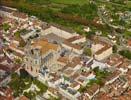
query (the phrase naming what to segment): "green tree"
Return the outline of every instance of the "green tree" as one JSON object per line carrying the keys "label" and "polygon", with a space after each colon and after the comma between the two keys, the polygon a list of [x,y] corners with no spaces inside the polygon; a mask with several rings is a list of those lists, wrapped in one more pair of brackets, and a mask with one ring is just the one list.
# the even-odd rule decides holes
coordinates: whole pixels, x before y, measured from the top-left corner
{"label": "green tree", "polygon": [[131,59],[131,51],[127,50],[123,50],[119,51],[119,54],[123,56],[124,57],[129,58],[127,59]]}
{"label": "green tree", "polygon": [[115,45],[113,45],[113,53],[116,53],[117,51],[117,46]]}
{"label": "green tree", "polygon": [[92,56],[92,52],[90,48],[85,48],[83,53],[88,56]]}
{"label": "green tree", "polygon": [[3,28],[6,32],[7,31],[9,30],[11,26],[9,24],[5,23],[3,24]]}
{"label": "green tree", "polygon": [[95,32],[91,31],[90,32],[86,32],[85,34],[86,38],[89,38],[90,39],[94,34],[95,36]]}

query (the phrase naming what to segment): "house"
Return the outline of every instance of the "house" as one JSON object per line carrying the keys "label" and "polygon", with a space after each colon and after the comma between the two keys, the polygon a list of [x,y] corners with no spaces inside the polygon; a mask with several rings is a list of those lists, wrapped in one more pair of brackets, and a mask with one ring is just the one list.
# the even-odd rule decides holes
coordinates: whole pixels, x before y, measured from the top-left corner
{"label": "house", "polygon": [[106,46],[102,48],[98,51],[96,52],[94,56],[96,58],[94,59],[101,60],[102,60],[106,58],[112,54],[112,46],[108,45],[106,45]]}
{"label": "house", "polygon": [[124,60],[122,56],[118,55],[112,55],[112,56],[108,58],[105,62],[106,63],[110,66],[113,66],[117,68],[118,67],[122,64]]}
{"label": "house", "polygon": [[92,99],[100,90],[100,86],[96,84],[95,84],[91,86],[86,90],[85,94],[90,98],[88,99]]}
{"label": "house", "polygon": [[49,70],[47,67],[42,67],[39,72],[38,79],[40,81],[45,84],[46,84],[49,79],[50,81],[50,77]]}
{"label": "house", "polygon": [[63,72],[61,73],[65,75],[68,76],[72,74],[68,74],[68,70],[69,71],[72,73],[80,69],[81,67],[81,58],[77,56],[68,55],[64,56],[62,58],[62,56],[57,59],[57,66],[61,66],[61,69],[58,71]]}
{"label": "house", "polygon": [[108,66],[108,65],[99,61],[93,60],[93,62],[91,66],[92,70],[93,69],[97,67],[99,67],[99,69],[102,69],[100,70],[107,68]]}
{"label": "house", "polygon": [[60,83],[64,82],[64,80],[61,76],[56,73],[50,73],[50,78],[48,79],[48,83],[49,87],[57,88]]}
{"label": "house", "polygon": [[20,21],[27,21],[28,19],[28,15],[24,13],[22,13],[18,11],[14,8],[12,8],[4,6],[0,6],[0,16],[2,17],[6,17],[14,19]]}
{"label": "house", "polygon": [[82,54],[83,52],[83,48],[80,43],[82,43],[86,42],[86,38],[84,36],[76,35],[71,37],[67,39],[64,39],[66,40],[62,43],[62,47],[63,47],[68,50],[69,50],[78,54]]}
{"label": "house", "polygon": [[130,68],[126,74],[126,78],[127,76],[129,87],[131,84],[131,70]]}
{"label": "house", "polygon": [[69,38],[65,40],[73,44],[83,43],[86,42],[86,37],[78,35],[77,35],[75,36],[74,36],[70,38]]}
{"label": "house", "polygon": [[35,31],[37,30],[26,30],[22,32],[21,31],[20,35],[25,42],[26,42],[31,39],[33,39],[39,37],[38,33],[39,35],[39,33]]}
{"label": "house", "polygon": [[0,48],[0,87],[5,86],[9,83],[11,79],[11,74],[10,76],[11,72],[13,72],[17,71],[20,67],[20,65],[18,65],[14,64],[12,60],[7,56],[7,54],[4,49],[2,51]]}
{"label": "house", "polygon": [[128,41],[128,46],[131,47],[131,39],[129,40]]}
{"label": "house", "polygon": [[16,12],[16,9],[4,6],[0,6],[0,16],[3,17],[7,17],[12,18],[12,14],[15,10]]}
{"label": "house", "polygon": [[92,99],[97,100],[112,100],[112,98],[107,94],[109,93],[101,92],[100,92]]}
{"label": "house", "polygon": [[69,31],[69,29],[66,29],[61,27],[57,25],[46,25],[49,27],[44,28],[41,33],[45,38],[52,42],[57,43],[63,45],[61,46],[68,50],[72,51],[76,53],[81,54],[83,53],[83,49],[82,49],[81,45],[78,44],[85,42],[86,42],[86,38],[83,36],[81,36],[75,33],[76,32]]}
{"label": "house", "polygon": [[59,93],[57,88],[53,88],[49,87],[47,91],[44,95],[45,98],[47,99],[51,99],[52,97],[55,98],[60,98],[61,96]]}
{"label": "house", "polygon": [[62,44],[65,40],[65,38],[59,36],[53,33],[51,33],[44,36],[44,38],[48,40],[48,41],[53,43]]}
{"label": "house", "polygon": [[124,92],[125,94],[125,90],[126,91],[128,87],[128,83],[126,79],[121,76],[119,77],[115,80],[115,81],[110,84],[106,85],[108,89],[109,89],[108,94],[110,97],[114,97],[121,96]]}
{"label": "house", "polygon": [[24,59],[25,63],[25,67],[26,69],[31,75],[36,76],[38,75],[39,71],[42,66],[44,67],[45,66],[51,70],[55,70],[55,68],[53,69],[53,64],[55,64],[59,55],[60,47],[59,45],[53,44],[48,42],[47,40],[43,39],[37,39],[33,41],[32,42],[32,43],[25,48],[25,51],[26,55]]}
{"label": "house", "polygon": [[69,62],[69,57],[63,56],[65,57],[60,57],[57,59],[57,63],[58,65],[63,67],[67,65]]}
{"label": "house", "polygon": [[74,81],[74,82],[70,84],[70,86],[71,88],[76,90],[80,89],[80,85],[81,86],[78,82]]}
{"label": "house", "polygon": [[87,32],[89,32],[91,30],[90,27],[84,27],[84,29],[83,30]]}
{"label": "house", "polygon": [[117,97],[118,100],[130,100],[131,96],[131,90],[128,90],[128,91],[122,94],[122,95]]}
{"label": "house", "polygon": [[14,58],[19,59],[23,60],[21,59],[23,58],[25,54],[22,48],[21,50],[19,47],[16,47],[18,46],[13,43],[9,45],[9,50],[14,51],[10,54],[14,55]]}
{"label": "house", "polygon": [[117,79],[118,79],[121,73],[119,70],[116,70],[113,72],[105,78],[106,83],[104,84],[107,85],[112,83]]}
{"label": "house", "polygon": [[21,100],[29,100],[26,96],[22,96],[18,99]]}
{"label": "house", "polygon": [[103,60],[110,56],[113,52],[112,50],[112,46],[109,44],[98,39],[95,39],[97,40],[93,40],[95,41],[92,45],[91,49],[95,59],[99,61]]}
{"label": "house", "polygon": [[0,25],[2,25],[3,19],[4,18],[0,17]]}
{"label": "house", "polygon": [[65,84],[61,83],[60,85],[59,83],[59,93],[66,98],[70,100],[77,100],[77,99],[80,95],[80,93],[74,89],[71,88],[67,85],[69,84]]}
{"label": "house", "polygon": [[70,67],[68,68],[63,71],[63,75],[67,77],[71,77],[69,76],[73,75],[74,72],[73,69],[71,69]]}
{"label": "house", "polygon": [[12,89],[10,88],[0,88],[0,100],[14,100],[13,93]]}
{"label": "house", "polygon": [[84,93],[83,93],[76,99],[79,100],[90,100],[88,96]]}
{"label": "house", "polygon": [[131,68],[131,61],[121,56],[121,55],[116,54],[111,56],[106,60],[105,59],[105,63],[108,65],[110,66],[108,67],[113,67],[119,69],[122,73],[126,73],[129,68]]}
{"label": "house", "polygon": [[94,79],[95,77],[95,75],[91,74],[87,74],[87,77],[81,75],[75,80],[82,86],[86,86],[90,79]]}
{"label": "house", "polygon": [[60,37],[63,38],[67,39],[72,37],[73,36],[77,34],[71,30],[67,29],[64,28],[64,27],[54,24],[50,24],[52,25],[47,25],[49,26],[43,29],[45,30],[42,30],[42,34],[45,35],[52,33],[55,34]]}
{"label": "house", "polygon": [[81,46],[77,44],[73,44],[69,42],[68,42],[66,39],[62,45],[62,47],[63,47],[68,50],[69,50],[78,54],[82,54],[83,53],[83,49],[82,46]]}
{"label": "house", "polygon": [[28,19],[28,15],[24,13],[16,11],[12,13],[13,18],[12,16],[12,18],[20,21],[27,21]]}

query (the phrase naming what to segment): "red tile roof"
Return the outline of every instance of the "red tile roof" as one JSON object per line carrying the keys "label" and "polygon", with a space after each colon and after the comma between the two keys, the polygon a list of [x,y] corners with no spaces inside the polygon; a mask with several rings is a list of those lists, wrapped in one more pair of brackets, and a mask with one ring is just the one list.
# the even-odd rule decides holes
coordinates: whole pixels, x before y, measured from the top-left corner
{"label": "red tile roof", "polygon": [[65,41],[64,40],[64,44],[71,47],[75,49],[81,50],[83,48],[79,45],[70,43],[71,42]]}
{"label": "red tile roof", "polygon": [[82,36],[76,36],[72,37],[68,39],[66,39],[66,41],[71,42],[73,42],[74,41],[82,38]]}
{"label": "red tile roof", "polygon": [[29,100],[26,96],[22,96],[18,99],[21,100]]}
{"label": "red tile roof", "polygon": [[18,17],[24,19],[28,18],[28,16],[24,13],[19,12],[15,12],[14,11],[13,16]]}
{"label": "red tile roof", "polygon": [[86,94],[87,92],[90,96],[94,94],[100,87],[99,85],[95,84],[93,84],[93,85],[89,87],[86,91]]}
{"label": "red tile roof", "polygon": [[128,41],[128,45],[131,46],[131,39],[129,40]]}

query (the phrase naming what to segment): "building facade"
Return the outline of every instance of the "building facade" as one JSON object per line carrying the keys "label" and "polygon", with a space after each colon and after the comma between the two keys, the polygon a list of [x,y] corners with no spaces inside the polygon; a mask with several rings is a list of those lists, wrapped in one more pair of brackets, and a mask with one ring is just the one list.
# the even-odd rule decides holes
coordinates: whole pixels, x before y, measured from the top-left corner
{"label": "building facade", "polygon": [[58,45],[49,43],[48,41],[41,39],[39,40],[33,41],[35,42],[30,45],[32,46],[30,46],[25,49],[26,55],[26,57],[24,59],[25,64],[25,68],[30,74],[34,76],[38,76],[40,68],[46,66],[48,68],[50,69],[48,70],[54,69],[52,68],[53,64],[55,64],[58,57],[59,51],[60,51],[60,47]]}

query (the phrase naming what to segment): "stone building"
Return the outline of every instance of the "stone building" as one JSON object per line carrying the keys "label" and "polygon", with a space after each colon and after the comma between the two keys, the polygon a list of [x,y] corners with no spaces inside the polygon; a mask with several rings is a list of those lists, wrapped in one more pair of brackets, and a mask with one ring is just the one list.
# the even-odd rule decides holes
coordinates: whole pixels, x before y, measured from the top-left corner
{"label": "stone building", "polygon": [[56,62],[57,59],[59,55],[60,50],[60,46],[56,44],[49,43],[47,40],[43,39],[39,39],[39,40],[32,41],[31,45],[27,46],[26,50],[25,48],[26,57],[24,58],[25,64],[25,69],[33,76],[37,76],[39,73],[40,68],[44,67],[45,65],[48,69],[49,67],[49,70],[53,70],[53,67],[52,67]]}

